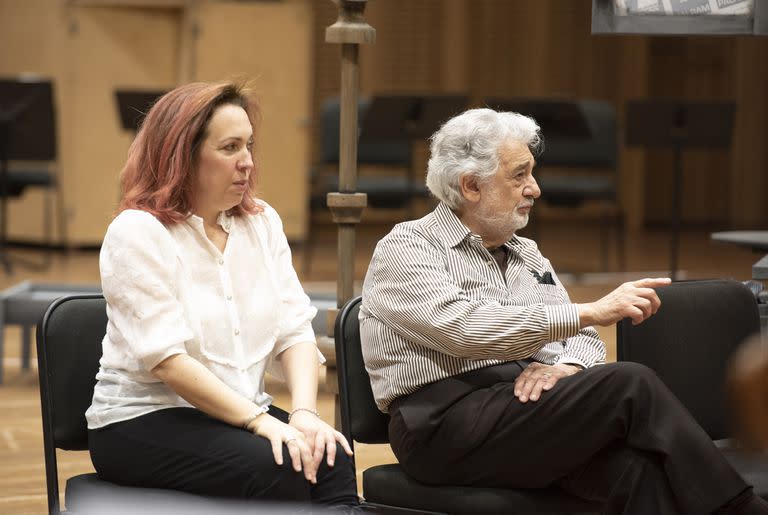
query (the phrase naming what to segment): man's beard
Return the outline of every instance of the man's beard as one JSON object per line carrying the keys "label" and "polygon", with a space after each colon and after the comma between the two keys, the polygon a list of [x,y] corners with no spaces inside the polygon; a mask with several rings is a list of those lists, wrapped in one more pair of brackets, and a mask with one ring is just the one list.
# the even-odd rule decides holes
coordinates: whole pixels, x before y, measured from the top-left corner
{"label": "man's beard", "polygon": [[488,213],[484,213],[485,209],[482,209],[479,214],[487,231],[501,236],[505,241],[511,238],[518,231],[524,228],[529,223],[529,213],[523,214],[518,213],[518,209],[522,207],[533,207],[534,200],[524,200],[517,204],[511,212],[503,213],[499,213],[496,209]]}

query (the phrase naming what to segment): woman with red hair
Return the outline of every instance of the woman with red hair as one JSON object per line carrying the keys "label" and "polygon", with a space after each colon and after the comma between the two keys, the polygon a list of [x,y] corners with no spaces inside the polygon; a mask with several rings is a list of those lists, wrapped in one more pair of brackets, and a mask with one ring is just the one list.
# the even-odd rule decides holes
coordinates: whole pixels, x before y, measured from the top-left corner
{"label": "woman with red hair", "polygon": [[[118,214],[107,230],[100,256],[100,271],[109,320],[92,404],[87,412],[91,458],[100,476],[114,483],[183,490],[204,495],[306,502],[334,506],[358,504],[350,447],[344,436],[319,418],[316,403],[318,366],[321,359],[310,323],[315,313],[292,267],[290,251],[277,212],[254,196],[257,173],[253,150],[259,110],[251,91],[234,83],[195,83],[179,87],[160,98],[149,111],[130,149],[121,177],[123,195]],[[267,370],[285,378],[292,397],[289,414],[271,405],[272,397],[264,391],[264,375]]]}

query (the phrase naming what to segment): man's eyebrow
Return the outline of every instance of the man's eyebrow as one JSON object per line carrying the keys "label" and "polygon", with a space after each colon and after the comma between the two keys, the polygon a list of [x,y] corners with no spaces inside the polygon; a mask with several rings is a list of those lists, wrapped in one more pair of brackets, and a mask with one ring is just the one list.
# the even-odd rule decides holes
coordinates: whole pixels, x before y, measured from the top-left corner
{"label": "man's eyebrow", "polygon": [[529,166],[535,166],[535,159],[532,164],[531,161],[526,161],[522,163],[521,163],[512,170],[516,171],[522,171],[528,169]]}

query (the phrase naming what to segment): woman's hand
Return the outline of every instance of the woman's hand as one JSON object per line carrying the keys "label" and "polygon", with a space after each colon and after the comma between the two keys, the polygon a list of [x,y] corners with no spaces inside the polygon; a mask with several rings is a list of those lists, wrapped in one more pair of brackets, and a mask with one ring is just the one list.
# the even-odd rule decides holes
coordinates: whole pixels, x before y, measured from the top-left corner
{"label": "woman's hand", "polygon": [[304,435],[305,441],[309,444],[312,454],[314,469],[315,471],[320,463],[325,451],[328,466],[333,467],[337,449],[336,445],[337,441],[343,448],[347,455],[352,456],[352,450],[349,444],[343,435],[310,411],[298,410],[292,414],[289,424]]}
{"label": "woman's hand", "polygon": [[284,423],[269,414],[264,413],[252,421],[248,427],[253,433],[269,440],[271,444],[275,461],[279,465],[283,465],[283,454],[282,447],[285,443],[291,458],[293,469],[298,472],[303,470],[305,478],[313,484],[317,482],[316,476],[317,466],[313,459],[312,450],[308,444],[303,433]]}

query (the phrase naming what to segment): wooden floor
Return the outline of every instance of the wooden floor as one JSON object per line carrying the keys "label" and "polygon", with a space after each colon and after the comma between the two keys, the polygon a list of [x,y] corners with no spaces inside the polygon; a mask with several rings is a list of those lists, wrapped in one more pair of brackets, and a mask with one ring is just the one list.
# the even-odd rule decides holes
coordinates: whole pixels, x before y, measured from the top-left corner
{"label": "wooden floor", "polygon": [[[0,390],[0,514],[39,514],[46,512],[46,495],[38,389],[36,370],[22,374],[19,363],[20,333],[17,327],[7,327],[5,331],[6,343],[4,361],[6,379]],[[605,273],[600,268],[600,241],[597,227],[588,224],[560,222],[540,225],[539,245],[559,271],[575,302],[592,300],[606,293],[623,281],[665,271],[668,263],[668,238],[665,232],[641,232],[628,234],[626,242],[627,256],[625,269],[620,273]],[[680,263],[685,278],[729,277],[744,280],[750,277],[752,264],[760,257],[748,250],[711,242],[708,233],[688,232],[682,236]],[[55,256],[50,267],[42,272],[16,267],[12,276],[0,274],[0,289],[5,289],[23,280],[72,283],[98,283],[98,255],[94,252]],[[298,246],[294,254],[294,262],[307,288],[335,290],[336,259],[335,232],[330,225],[314,227],[310,266],[305,266],[304,254],[308,246]],[[375,242],[389,229],[388,224],[363,224],[358,236],[355,275],[358,280],[362,279]],[[373,464],[395,461],[388,447],[356,445],[356,452],[359,472]],[[60,452],[60,473],[65,477],[92,469],[87,453]],[[319,409],[326,420],[332,420],[332,402],[329,394],[322,394]],[[613,328],[603,328],[599,330],[609,346],[609,359],[613,359],[615,343]],[[286,405],[286,393],[279,384],[273,384],[276,403]],[[28,257],[38,257],[32,253],[26,253]],[[25,255],[14,251],[15,256]]]}

